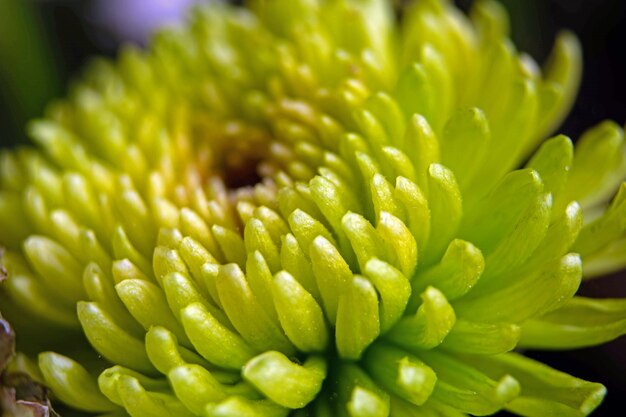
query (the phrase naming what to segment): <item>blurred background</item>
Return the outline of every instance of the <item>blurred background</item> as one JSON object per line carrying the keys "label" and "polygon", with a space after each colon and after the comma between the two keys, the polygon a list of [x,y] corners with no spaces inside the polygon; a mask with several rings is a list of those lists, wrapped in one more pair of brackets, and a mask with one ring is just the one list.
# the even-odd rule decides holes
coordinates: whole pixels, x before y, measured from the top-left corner
{"label": "blurred background", "polygon": [[[131,42],[143,45],[157,26],[179,22],[188,7],[197,0],[0,0],[0,146],[5,147],[27,142],[23,127],[28,120],[41,114],[46,102],[62,95],[71,79],[76,76],[90,56],[101,55],[114,56],[121,43]],[[512,36],[519,50],[527,51],[541,63],[547,57],[557,31],[564,28],[574,31],[581,40],[584,53],[584,70],[582,84],[576,104],[560,131],[575,139],[587,128],[605,119],[612,119],[623,125],[626,120],[626,0],[501,0],[511,14]],[[626,336],[612,343],[598,348],[561,352],[527,353],[557,368],[583,378],[604,383],[610,392],[595,416],[622,416],[626,407]],[[581,294],[594,297],[626,297],[626,274],[619,274],[582,285]],[[456,0],[459,6],[467,11],[472,0]]]}
{"label": "blurred background", "polygon": [[[66,89],[68,81],[82,68],[90,56],[99,55],[114,56],[121,43],[130,42],[144,44],[154,29],[164,24],[174,24],[180,21],[188,7],[194,2],[211,0],[0,0],[0,145],[9,145],[25,141],[23,125],[26,121],[41,114],[45,103],[53,97],[61,96]],[[626,122],[626,0],[499,0],[510,10],[512,25],[512,36],[519,50],[527,51],[541,63],[547,57],[557,30],[564,28],[574,31],[582,41],[585,61],[583,81],[577,103],[561,130],[575,139],[586,128],[606,118],[614,119],[621,124]],[[471,6],[472,0],[455,0],[465,11]]]}

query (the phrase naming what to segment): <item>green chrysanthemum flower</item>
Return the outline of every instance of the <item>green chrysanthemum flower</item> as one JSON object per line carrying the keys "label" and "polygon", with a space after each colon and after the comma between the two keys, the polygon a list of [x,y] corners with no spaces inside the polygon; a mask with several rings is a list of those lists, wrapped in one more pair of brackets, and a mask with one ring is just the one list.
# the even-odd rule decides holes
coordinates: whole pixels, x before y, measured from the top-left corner
{"label": "green chrysanthemum flower", "polygon": [[[589,414],[603,398],[604,386],[574,378],[513,352],[517,348],[569,349],[603,343],[626,332],[626,299],[592,300],[574,295],[581,281],[626,266],[626,167],[624,132],[610,121],[590,130],[574,145],[563,135],[541,142],[559,123],[574,98],[580,74],[579,47],[572,34],[562,34],[543,73],[531,57],[517,52],[508,40],[506,14],[495,2],[477,1],[469,19],[444,0],[418,0],[397,16],[385,0],[258,0],[247,9],[213,3],[194,12],[186,28],[159,34],[148,51],[124,50],[117,62],[96,61],[66,99],[51,105],[45,119],[31,123],[30,134],[38,146],[3,152],[0,163],[0,239],[7,278],[2,284],[2,313],[16,326],[20,350],[6,372],[27,371],[71,408],[110,417],[194,416],[231,417],[333,416],[376,417],[488,415],[504,409],[523,416],[581,416]],[[38,353],[38,366],[27,358]]]}

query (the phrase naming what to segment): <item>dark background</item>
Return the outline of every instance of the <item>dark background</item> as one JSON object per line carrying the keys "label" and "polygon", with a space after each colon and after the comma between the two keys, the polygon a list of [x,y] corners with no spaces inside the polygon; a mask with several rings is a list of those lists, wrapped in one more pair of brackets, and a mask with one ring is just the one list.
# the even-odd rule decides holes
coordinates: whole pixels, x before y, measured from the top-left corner
{"label": "dark background", "polygon": [[[114,56],[120,40],[94,14],[94,1],[74,0],[0,0],[0,145],[9,146],[26,141],[22,128],[26,121],[41,114],[44,104],[52,97],[61,96],[71,78],[75,76],[90,56],[103,55]],[[623,125],[626,120],[626,0],[501,0],[511,13],[512,36],[519,50],[527,51],[541,63],[547,56],[557,31],[564,28],[574,31],[581,40],[584,53],[584,67],[583,80],[576,104],[560,131],[575,139],[587,128],[605,119],[612,119]],[[601,347],[564,352],[528,352],[528,354],[557,368],[585,379],[601,382],[607,386],[609,394],[594,416],[626,416],[626,336]],[[626,274],[618,275],[583,284],[582,294],[595,297],[626,297]],[[29,4],[31,14],[25,18],[26,25],[11,36],[6,34],[6,28],[19,19],[7,12],[6,4],[22,1]],[[457,4],[466,10],[471,5],[471,0],[457,0]],[[6,67],[19,68],[12,76]]]}

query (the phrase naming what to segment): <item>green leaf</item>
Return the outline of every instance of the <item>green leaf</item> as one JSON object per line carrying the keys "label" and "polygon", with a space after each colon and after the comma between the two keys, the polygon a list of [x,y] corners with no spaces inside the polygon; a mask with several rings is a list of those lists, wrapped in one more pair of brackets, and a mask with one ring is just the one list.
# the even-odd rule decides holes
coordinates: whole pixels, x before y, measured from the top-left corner
{"label": "green leaf", "polygon": [[305,254],[309,253],[309,248],[314,239],[321,236],[333,244],[335,244],[335,241],[331,234],[321,222],[307,213],[299,209],[295,209],[288,217],[290,229],[296,238],[302,250]]}
{"label": "green leaf", "polygon": [[447,354],[433,351],[420,352],[419,356],[437,375],[437,382],[432,394],[433,399],[473,415],[487,415],[495,413],[520,394],[520,383],[513,377],[506,374],[493,379],[487,374]]}
{"label": "green leaf", "polygon": [[378,92],[374,94],[366,101],[365,106],[381,123],[386,131],[388,137],[393,145],[397,146],[397,141],[401,141],[405,130],[405,124],[404,117],[397,101],[386,93],[382,92]]}
{"label": "green leaf", "polygon": [[356,174],[344,159],[336,153],[325,151],[323,159],[323,166],[318,169],[319,173],[324,176],[328,176],[331,171],[342,181],[337,181],[346,184],[352,184],[355,180]]}
{"label": "green leaf", "polygon": [[173,390],[177,398],[190,410],[196,415],[202,415],[202,414],[207,403],[221,401],[227,397],[224,387],[216,380],[208,370],[201,366],[197,365],[183,365],[172,368],[167,375]]}
{"label": "green leaf", "polygon": [[[79,323],[74,312],[69,307],[50,299],[48,289],[41,285],[41,281],[29,271],[26,262],[18,253],[8,252],[0,253],[0,264],[7,270],[7,279],[2,282],[2,288],[14,303],[18,306],[27,310],[35,317],[44,318],[56,325],[67,328],[79,328]],[[6,302],[3,296],[2,298],[3,303]]]}
{"label": "green leaf", "polygon": [[506,275],[520,267],[524,266],[529,257],[534,253],[547,233],[552,212],[552,199],[550,194],[545,193],[537,196],[529,205],[519,218],[513,228],[486,257],[484,271],[480,283],[489,283],[492,279]]}
{"label": "green leaf", "polygon": [[[527,270],[538,268],[544,263],[558,258],[570,250],[576,240],[583,225],[583,214],[580,205],[576,202],[572,202],[563,210],[562,214],[555,218],[549,226],[544,238],[531,256],[527,261],[523,268]],[[553,216],[558,215],[553,209]]]}
{"label": "green leaf", "polygon": [[[149,329],[145,337],[145,347],[148,357],[153,365],[163,374],[167,374],[172,368],[190,363],[197,364],[208,367],[208,363],[194,351],[190,350],[185,347],[179,345],[176,336],[165,327],[154,326]],[[219,374],[228,377],[224,371]]]}
{"label": "green leaf", "polygon": [[152,374],[156,371],[148,359],[145,349],[143,341],[136,338],[128,333],[117,325],[112,318],[98,303],[92,302],[77,302],[77,314],[85,335],[91,344],[100,354],[113,363],[120,364],[144,373]]}
{"label": "green leaf", "polygon": [[445,250],[449,243],[455,235],[461,221],[462,211],[462,198],[454,174],[450,170],[443,166],[438,164],[431,164],[429,168],[428,176],[428,203],[431,215],[430,238],[422,256],[422,264],[426,266],[430,265],[438,260]]}
{"label": "green leaf", "polygon": [[254,217],[261,221],[269,233],[276,245],[279,245],[281,241],[281,236],[289,232],[288,226],[281,216],[273,210],[265,206],[261,206],[256,208],[255,208],[253,213]]}
{"label": "green leaf", "polygon": [[335,323],[339,301],[341,296],[351,284],[353,277],[352,271],[342,256],[333,244],[322,236],[318,236],[313,242],[310,249],[310,256],[312,267],[322,299],[322,302],[326,316],[331,323]]}
{"label": "green leaf", "polygon": [[292,275],[306,291],[312,295],[316,301],[321,302],[321,295],[313,273],[311,262],[305,254],[294,235],[289,233],[282,236],[281,253],[281,264],[284,270]]}
{"label": "green leaf", "polygon": [[279,250],[268,231],[265,227],[263,222],[255,218],[251,218],[247,223],[244,230],[244,240],[247,252],[250,253],[257,251],[261,253],[266,261],[271,271],[275,273],[280,270],[280,259]]}
{"label": "green leaf", "polygon": [[282,329],[290,340],[302,352],[323,351],[328,343],[328,328],[321,308],[314,298],[287,272],[281,270],[273,279],[271,288],[272,294]]}
{"label": "green leaf", "polygon": [[135,279],[144,280],[148,281],[153,282],[152,278],[148,276],[140,269],[129,259],[125,258],[120,260],[114,261],[112,264],[112,270],[113,280],[115,284],[116,284],[128,279]]}
{"label": "green leaf", "polygon": [[82,268],[73,255],[62,246],[46,237],[40,236],[31,236],[23,242],[24,251],[31,264],[44,284],[47,290],[51,292],[59,302],[66,304],[72,305],[78,301],[87,298],[82,285]]}
{"label": "green leaf", "polygon": [[480,32],[481,37],[492,40],[508,36],[510,23],[508,14],[506,8],[500,2],[489,0],[483,0],[473,3],[470,14],[473,23]]}
{"label": "green leaf", "polygon": [[525,322],[522,327],[520,346],[529,348],[550,349],[572,349],[593,346],[610,341],[626,333],[626,300],[620,299],[592,299],[580,297],[572,297],[564,306],[541,317]]}
{"label": "green leaf", "polygon": [[246,249],[243,238],[237,233],[227,228],[217,225],[213,225],[211,230],[227,262],[235,263],[243,268],[245,264],[246,254]]}
{"label": "green leaf", "polygon": [[221,367],[228,369],[240,369],[250,358],[254,356],[255,352],[242,337],[228,329],[209,313],[203,305],[198,303],[194,303],[183,309],[181,313],[181,320],[186,332],[195,348],[197,352],[210,362]]}
{"label": "green leaf", "polygon": [[626,238],[621,238],[605,247],[592,255],[585,257],[583,265],[583,279],[587,279],[599,277],[615,271],[621,270],[626,267]]}
{"label": "green leaf", "polygon": [[240,396],[231,396],[219,403],[212,404],[208,404],[205,409],[205,415],[208,417],[286,417],[291,410],[283,407],[269,400],[253,400]]}
{"label": "green leaf", "polygon": [[266,261],[261,252],[257,251],[253,253],[249,253],[246,265],[246,278],[251,290],[267,315],[276,323],[278,323],[278,317],[274,301],[272,297],[272,274]]}
{"label": "green leaf", "polygon": [[388,417],[390,409],[390,399],[389,395],[385,390],[381,389],[361,367],[357,365],[348,363],[343,363],[340,367],[338,377],[338,403],[340,404],[338,412],[342,415],[346,415],[352,417]]}
{"label": "green leaf", "polygon": [[444,127],[440,142],[442,164],[451,169],[454,173],[460,189],[465,190],[472,180],[475,172],[482,162],[491,141],[491,134],[489,124],[483,111],[477,108],[473,108],[466,110],[460,110],[453,114]]}
{"label": "green leaf", "polygon": [[479,73],[476,80],[472,83],[474,88],[473,93],[476,106],[483,109],[493,123],[500,123],[508,114],[504,113],[511,96],[515,82],[518,78],[517,57],[517,52],[512,42],[505,37],[492,38],[482,44],[482,58],[477,64]]}
{"label": "green leaf", "polygon": [[441,348],[448,351],[477,354],[492,355],[503,353],[513,350],[516,346],[520,338],[520,326],[513,324],[502,323],[494,324],[489,324],[473,322],[463,319],[458,319],[442,343]]}
{"label": "green leaf", "polygon": [[310,181],[312,197],[319,209],[332,227],[333,231],[337,236],[341,244],[344,235],[341,227],[343,215],[349,211],[361,212],[359,205],[351,196],[352,192],[340,189],[337,185],[322,176],[317,176]]}
{"label": "green leaf", "polygon": [[559,98],[556,102],[552,103],[550,107],[541,109],[540,113],[542,117],[539,121],[537,131],[539,136],[543,136],[560,124],[564,116],[566,115],[573,103],[580,83],[582,70],[582,55],[580,43],[574,34],[568,31],[564,31],[559,33],[544,72],[544,83],[553,84],[559,87],[562,92]]}
{"label": "green leaf", "polygon": [[500,241],[510,234],[514,227],[519,223],[520,219],[527,211],[529,206],[539,198],[543,191],[543,183],[535,171],[527,169],[510,172],[505,176],[495,188],[484,198],[467,209],[459,235],[464,239],[470,241],[479,248],[486,256],[494,250]]}
{"label": "green leaf", "polygon": [[584,225],[572,249],[580,254],[584,258],[604,249],[606,246],[620,239],[626,230],[626,183],[622,183],[616,195],[607,210],[598,218],[591,222]]}
{"label": "green leaf", "polygon": [[436,417],[440,416],[453,417],[467,417],[466,413],[459,411],[455,408],[451,407],[431,398],[427,403],[421,406],[417,406],[397,396],[391,396],[391,409],[392,415],[399,415],[427,417]]}
{"label": "green leaf", "polygon": [[369,374],[389,392],[399,396],[416,405],[422,405],[428,400],[435,386],[437,377],[434,371],[417,357],[408,353],[401,349],[380,343],[371,346],[366,352],[363,363]]}
{"label": "green leaf", "polygon": [[385,211],[394,215],[397,217],[403,216],[403,213],[397,203],[393,194],[393,187],[382,174],[377,173],[370,179],[370,191],[374,208],[376,219],[380,217],[381,212]]}
{"label": "green leaf", "polygon": [[118,201],[121,224],[129,240],[138,251],[144,256],[149,256],[153,252],[157,229],[156,231],[155,225],[148,208],[139,193],[132,189],[127,189],[122,191]]}
{"label": "green leaf", "polygon": [[392,266],[375,258],[371,258],[367,263],[363,272],[365,276],[369,279],[375,288],[379,296],[379,310],[381,333],[384,333],[392,327],[402,316],[411,293],[411,287],[409,283],[408,278]]}
{"label": "green leaf", "polygon": [[221,309],[222,307],[217,288],[217,279],[219,272],[220,264],[208,262],[202,265],[201,274],[202,282],[207,289],[211,296],[215,305]]}
{"label": "green leaf", "polygon": [[103,371],[98,378],[98,386],[101,392],[112,402],[123,407],[123,404],[117,384],[119,379],[124,376],[131,377],[136,380],[145,388],[156,391],[162,391],[167,389],[169,385],[167,380],[163,378],[156,379],[148,377],[135,371],[116,365]]}
{"label": "green leaf", "polygon": [[510,375],[518,381],[522,388],[521,395],[505,406],[507,410],[526,417],[582,417],[591,413],[601,402],[606,392],[605,388],[601,384],[588,382],[571,376],[551,368],[545,365],[515,353],[508,353],[503,355],[487,356],[465,356],[464,360],[494,379],[501,378],[506,375]]}
{"label": "green leaf", "polygon": [[337,311],[335,340],[338,353],[341,358],[351,360],[356,360],[360,358],[364,350],[380,335],[380,323],[378,295],[373,285],[365,278],[355,275],[339,299]]}
{"label": "green leaf", "polygon": [[[151,265],[147,258],[137,251],[126,235],[126,233],[121,226],[117,226],[114,231],[112,240],[113,246],[113,254],[116,259],[120,259],[122,260],[127,259],[143,274],[147,277],[151,277],[156,274],[156,270],[153,270],[153,265]],[[156,254],[156,247],[155,249],[155,256]]]}
{"label": "green leaf", "polygon": [[382,397],[366,389],[357,386],[353,391],[347,406],[350,417],[385,417],[389,416],[389,402],[388,397]]}
{"label": "green leaf", "polygon": [[430,236],[431,216],[427,200],[423,193],[417,185],[409,179],[402,177],[397,177],[394,195],[403,207],[407,215],[408,227],[416,242],[419,252],[423,251],[427,244]]}
{"label": "green leaf", "polygon": [[[201,257],[206,262],[216,262],[215,258],[221,261],[224,259],[220,247],[224,245],[227,238],[222,237],[222,242],[220,243],[214,230],[212,231],[206,223],[196,212],[186,208],[182,208],[179,215],[180,221],[180,227],[181,231],[185,237],[181,243],[179,250],[187,262],[184,253],[189,253],[194,248],[193,252],[197,257]],[[189,242],[188,239],[193,239],[194,242]],[[193,270],[192,266],[189,268]]]}
{"label": "green leaf", "polygon": [[86,180],[85,177],[75,173],[66,173],[63,177],[62,182],[63,192],[69,211],[78,222],[88,227],[95,228],[102,233],[101,225],[99,221],[100,214],[99,211],[99,205],[93,191],[93,185]]}
{"label": "green leaf", "polygon": [[91,230],[81,229],[79,232],[78,244],[82,247],[84,251],[82,257],[83,263],[87,263],[91,260],[100,266],[103,270],[110,271],[112,264],[112,260],[110,255],[97,239],[96,234]]}
{"label": "green leaf", "polygon": [[[535,137],[535,132],[528,126],[534,126],[538,115],[539,100],[536,82],[533,75],[520,74],[514,76],[509,94],[506,103],[488,113],[491,130],[491,137],[497,139],[490,142],[489,151],[485,154],[485,158],[478,170],[473,182],[465,194],[467,199],[475,199],[484,195],[507,173],[521,164],[521,159],[526,158],[530,147],[534,147],[537,141],[545,137]],[[520,61],[528,56],[521,56]],[[522,65],[521,61],[518,65]]]}
{"label": "green leaf", "polygon": [[[353,210],[353,212],[361,214],[369,220],[373,221],[375,218],[375,213],[377,201],[380,197],[374,195],[380,192],[376,188],[372,187],[372,181],[374,181],[374,177],[381,174],[382,170],[380,163],[369,151],[365,152],[360,151],[355,154],[357,166],[361,176],[361,181],[363,185],[361,200],[367,204],[364,207],[365,212]],[[385,202],[385,204],[392,204],[392,202]],[[374,151],[375,155],[379,151]]]}
{"label": "green leaf", "polygon": [[133,317],[143,326],[146,331],[152,326],[157,325],[165,327],[172,331],[183,344],[190,347],[190,343],[182,327],[177,321],[172,312],[167,306],[166,298],[161,289],[156,285],[144,280],[125,280],[115,286],[115,288],[120,298]]}
{"label": "green leaf", "polygon": [[[587,131],[583,134],[576,144],[572,166],[561,200],[561,205],[566,204],[573,200],[577,200],[585,209],[610,197],[618,183],[610,176],[621,167],[620,166],[623,161],[624,132],[622,128],[612,121],[606,121]],[[619,176],[618,181],[622,179],[624,174],[622,170]],[[603,161],[599,165],[598,161]]]}
{"label": "green leaf", "polygon": [[[412,14],[422,21],[423,25],[403,25],[412,32],[410,36],[414,38],[407,42],[407,64],[407,68],[400,76],[395,91],[395,95],[406,116],[411,116],[416,113],[424,116],[436,132],[440,132],[451,110],[455,93],[453,89],[453,83],[448,53],[451,49],[445,49],[445,45],[440,45],[436,41],[448,42],[446,36],[438,32],[433,40],[431,34],[415,34],[421,30],[432,31],[432,22],[427,22],[418,14]],[[445,25],[443,19],[439,19],[438,23]],[[411,20],[407,16],[407,21]],[[408,54],[412,55],[409,59]]]}
{"label": "green leaf", "polygon": [[120,375],[116,382],[118,392],[124,407],[132,417],[192,417],[194,416],[175,396],[159,392],[154,392],[146,391],[137,379],[126,375]]}
{"label": "green leaf", "polygon": [[[423,67],[433,92],[432,101],[432,105],[430,117],[426,114],[424,114],[436,131],[441,132],[447,117],[453,109],[455,92],[453,89],[453,84],[451,68],[448,64],[449,58],[444,55],[447,51],[439,49],[431,44],[425,43],[421,49],[418,61]],[[423,114],[417,110],[417,113]]]}
{"label": "green leaf", "polygon": [[200,291],[204,292],[204,296],[210,296],[211,300],[215,302],[217,295],[216,289],[212,286],[203,291],[202,289],[203,278],[202,269],[203,265],[207,263],[216,263],[217,261],[213,255],[200,243],[196,240],[190,237],[184,237],[178,249],[181,256],[188,268],[195,282],[200,285]]}
{"label": "green leaf", "polygon": [[[558,203],[561,192],[568,180],[569,172],[573,162],[574,148],[570,139],[562,134],[544,142],[528,163],[526,167],[536,171],[539,175],[544,185],[544,191],[552,194],[555,199],[555,210],[562,208]],[[562,199],[563,202],[568,199]]]}
{"label": "green leaf", "polygon": [[[232,328],[232,326],[223,310],[219,309],[207,300],[200,292],[194,282],[186,275],[177,272],[173,272],[164,276],[162,280],[162,286],[169,308],[176,318],[180,319],[182,309],[193,303],[201,303],[210,313],[214,317],[223,324]],[[182,341],[187,340],[184,337]]]}
{"label": "green leaf", "polygon": [[418,261],[418,250],[416,242],[411,232],[402,220],[390,213],[383,211],[380,215],[376,228],[379,235],[382,239],[383,243],[386,248],[386,255],[392,262],[404,275],[408,277],[412,276],[417,265]]}
{"label": "green leaf", "polygon": [[74,135],[59,124],[48,120],[34,120],[29,123],[27,127],[28,135],[34,142],[39,144],[44,148],[46,153],[58,166],[84,173],[89,171],[90,159],[87,155],[85,148],[77,142]]}
{"label": "green leaf", "polygon": [[[58,209],[51,212],[49,218],[51,234],[55,239],[56,242],[75,257],[78,262],[82,261],[81,257],[84,256],[83,248],[80,247],[80,226],[69,212],[63,209]],[[23,237],[26,239],[27,235]]]}
{"label": "green leaf", "polygon": [[276,349],[292,354],[294,347],[287,339],[279,326],[268,317],[259,303],[258,298],[253,294],[241,269],[235,264],[220,266],[217,281],[218,293],[225,312],[233,325],[245,340],[252,346],[259,350]]}
{"label": "green leaf", "polygon": [[355,109],[353,115],[359,131],[367,142],[370,148],[374,150],[378,150],[389,144],[389,139],[384,128],[378,119],[370,112],[364,109]]}
{"label": "green leaf", "polygon": [[454,303],[454,308],[458,316],[480,322],[489,323],[519,323],[529,318],[535,317],[557,308],[573,296],[579,286],[582,273],[581,259],[575,254],[569,254],[558,260],[549,262],[538,270],[522,271],[518,274],[509,276],[495,288],[476,293],[474,296],[467,296]]}
{"label": "green leaf", "polygon": [[[17,193],[7,192],[0,193],[0,211],[3,215],[2,220],[2,229],[6,231],[0,241],[7,249],[16,249],[21,245],[21,241],[16,237],[23,236],[33,227],[41,233],[49,233],[50,229],[48,222],[51,218],[49,210],[49,206],[50,202],[46,200],[40,191],[34,186],[27,186],[19,184],[18,187],[24,187],[21,200]],[[22,224],[11,220],[23,215],[22,212],[24,212],[32,225]],[[9,165],[12,164],[11,159],[5,157],[0,150],[0,165],[5,164]],[[7,175],[20,176],[19,172],[12,172],[13,169],[17,170],[17,168],[9,166]],[[11,185],[8,184],[4,186],[10,189]]]}
{"label": "green leaf", "polygon": [[437,287],[445,295],[448,300],[454,300],[466,294],[474,285],[479,279],[484,269],[484,260],[481,251],[470,243],[459,239],[455,239],[449,244],[447,249],[439,263],[423,271],[418,272],[412,282],[413,294],[409,310],[413,311],[418,306],[419,300],[416,296],[426,289],[427,287],[432,285]]}
{"label": "green leaf", "polygon": [[83,411],[94,412],[102,412],[115,410],[117,407],[106,398],[100,391],[96,382],[96,378],[91,376],[79,363],[62,355],[51,352],[44,352],[39,355],[39,366],[48,387],[54,390],[55,396],[57,396],[66,404]]}
{"label": "green leaf", "polygon": [[180,273],[186,276],[189,276],[189,271],[185,263],[177,250],[172,249],[162,246],[157,246],[154,251],[153,258],[153,270],[158,283],[162,285],[163,278],[171,273]]}
{"label": "green leaf", "polygon": [[386,338],[401,346],[412,350],[417,349],[431,349],[441,344],[455,324],[456,318],[455,312],[442,293],[437,289],[433,287],[429,287],[420,295],[422,302],[414,316],[407,316],[401,319],[389,332]]}
{"label": "green leaf", "polygon": [[410,117],[415,114],[421,115],[432,124],[435,129],[439,127],[435,114],[437,109],[435,104],[436,100],[434,87],[431,82],[431,76],[421,63],[412,63],[400,76],[396,86],[395,93],[396,98],[406,116]]}
{"label": "green leaf", "polygon": [[388,146],[383,148],[382,149],[382,160],[381,162],[386,176],[391,179],[403,176],[417,182],[417,175],[413,163],[407,154],[401,150],[395,147]]}
{"label": "green leaf", "polygon": [[317,356],[311,356],[301,365],[294,363],[281,353],[274,351],[269,351],[253,358],[245,365],[242,371],[244,378],[257,388],[266,396],[277,404],[293,409],[302,408],[311,402],[321,389],[326,373],[326,360]]}
{"label": "green leaf", "polygon": [[381,238],[372,224],[362,216],[356,213],[348,212],[342,217],[342,227],[357,257],[360,269],[364,270],[367,263],[371,258],[387,259],[387,254]]}
{"label": "green leaf", "polygon": [[405,133],[403,149],[412,162],[417,176],[416,182],[422,190],[426,191],[428,186],[428,171],[431,164],[440,162],[440,156],[439,141],[425,117],[418,114],[412,114],[410,122]]}

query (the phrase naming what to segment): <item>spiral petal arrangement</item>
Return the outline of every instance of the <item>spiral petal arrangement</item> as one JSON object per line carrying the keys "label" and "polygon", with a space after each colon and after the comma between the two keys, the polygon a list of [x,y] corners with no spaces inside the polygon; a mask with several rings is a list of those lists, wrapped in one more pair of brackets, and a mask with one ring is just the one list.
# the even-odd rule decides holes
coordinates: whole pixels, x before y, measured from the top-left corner
{"label": "spiral petal arrangement", "polygon": [[468,18],[445,0],[417,0],[398,15],[385,0],[256,0],[244,8],[214,2],[194,11],[185,27],[159,33],[146,52],[127,47],[116,62],[96,60],[66,98],[51,104],[44,119],[32,122],[28,130],[37,146],[2,152],[0,163],[0,237],[7,276],[1,287],[2,314],[17,328],[19,349],[38,357],[37,365],[20,353],[8,368],[25,371],[48,386],[59,401],[75,409],[108,417],[305,417],[376,417],[489,415],[505,409],[522,416],[585,416],[594,410],[606,392],[602,385],[577,379],[514,352],[516,348],[567,349],[601,344],[626,333],[626,300],[575,297],[580,281],[626,267],[626,147],[622,128],[609,121],[589,130],[575,145],[564,135],[543,141],[561,121],[574,99],[580,76],[580,48],[572,34],[562,33],[543,72],[530,56],[517,52],[507,37],[507,15],[497,3],[478,0]]}

